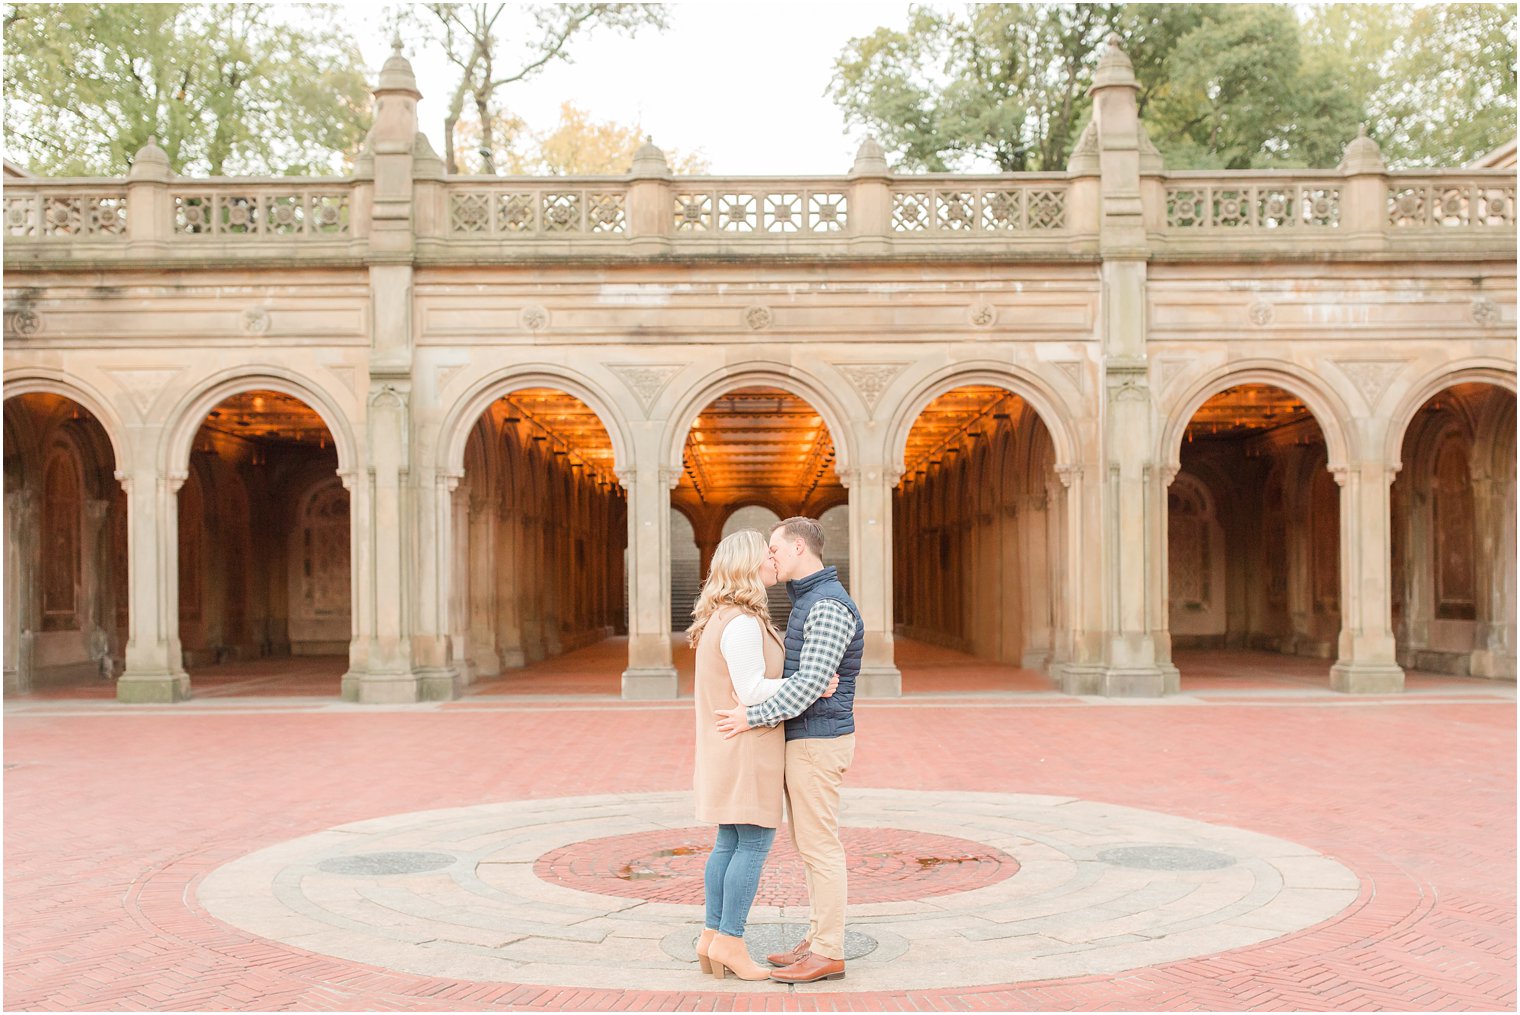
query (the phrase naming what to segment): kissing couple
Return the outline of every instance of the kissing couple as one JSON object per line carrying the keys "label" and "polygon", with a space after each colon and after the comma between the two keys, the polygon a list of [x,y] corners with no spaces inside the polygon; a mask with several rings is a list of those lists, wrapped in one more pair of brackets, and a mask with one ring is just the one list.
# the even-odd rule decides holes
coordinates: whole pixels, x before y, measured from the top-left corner
{"label": "kissing couple", "polygon": [[[844,977],[844,933],[847,875],[839,828],[840,786],[855,753],[853,699],[863,651],[864,627],[859,611],[833,568],[822,563],[824,532],[817,520],[794,516],[778,523],[766,538],[754,530],[739,531],[720,541],[696,603],[688,638],[695,651],[696,732],[694,778],[696,820],[717,826],[716,841],[705,868],[705,925],[696,947],[702,970],[722,980],[730,970],[740,979],[803,983]],[[768,956],[770,970],[752,960],[743,941],[746,920],[781,818],[784,798],[794,847],[804,863],[809,904],[809,933],[790,951]],[[775,631],[769,620],[766,588],[785,580],[792,607],[784,635]]]}

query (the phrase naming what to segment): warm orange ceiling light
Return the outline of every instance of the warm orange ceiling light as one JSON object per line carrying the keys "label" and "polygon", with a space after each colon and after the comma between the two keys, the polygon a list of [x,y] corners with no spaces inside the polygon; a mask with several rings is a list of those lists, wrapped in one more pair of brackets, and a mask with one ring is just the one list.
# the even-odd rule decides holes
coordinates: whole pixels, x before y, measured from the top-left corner
{"label": "warm orange ceiling light", "polygon": [[737,495],[767,493],[798,502],[819,486],[838,486],[833,467],[835,452],[830,434],[817,413],[802,399],[778,388],[756,387],[736,390],[717,399],[702,411],[687,438],[683,455],[683,475],[679,485],[690,495],[704,501],[725,501]]}
{"label": "warm orange ceiling light", "polygon": [[1275,386],[1252,384],[1233,387],[1220,392],[1207,400],[1194,415],[1187,428],[1186,439],[1237,439],[1295,424],[1312,419],[1312,415],[1301,400]]}
{"label": "warm orange ceiling light", "polygon": [[982,439],[991,432],[1000,419],[1018,415],[1022,406],[1021,398],[1002,388],[986,385],[970,385],[954,389],[936,398],[923,410],[910,431],[904,457],[906,478],[955,456],[966,442]]}
{"label": "warm orange ceiling light", "polygon": [[209,413],[203,425],[205,429],[245,440],[326,448],[332,445],[332,437],[325,423],[315,411],[298,398],[273,391],[255,390],[230,396]]}
{"label": "warm orange ceiling light", "polygon": [[530,430],[534,439],[540,439],[550,453],[564,455],[573,467],[584,467],[601,482],[616,483],[613,449],[606,428],[593,410],[578,398],[565,392],[548,388],[520,389],[496,401],[489,410],[499,426],[520,424]]}

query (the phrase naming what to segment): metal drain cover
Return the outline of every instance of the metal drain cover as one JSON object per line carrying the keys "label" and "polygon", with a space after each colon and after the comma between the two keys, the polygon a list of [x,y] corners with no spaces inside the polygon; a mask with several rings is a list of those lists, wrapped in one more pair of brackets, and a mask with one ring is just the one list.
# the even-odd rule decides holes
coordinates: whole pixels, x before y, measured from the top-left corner
{"label": "metal drain cover", "polygon": [[1098,854],[1098,860],[1114,865],[1146,870],[1187,871],[1220,869],[1237,863],[1235,858],[1226,854],[1198,848],[1166,846],[1138,846],[1109,849]]}
{"label": "metal drain cover", "polygon": [[454,864],[456,859],[452,855],[432,852],[381,852],[331,858],[320,862],[316,868],[325,873],[353,875],[400,875],[426,873],[444,869]]}

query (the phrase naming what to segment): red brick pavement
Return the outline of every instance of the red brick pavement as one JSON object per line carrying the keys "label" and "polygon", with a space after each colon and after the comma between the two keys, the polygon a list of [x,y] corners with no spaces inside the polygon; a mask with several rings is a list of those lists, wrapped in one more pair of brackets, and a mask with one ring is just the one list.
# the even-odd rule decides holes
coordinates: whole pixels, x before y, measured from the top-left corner
{"label": "red brick pavement", "polygon": [[1515,710],[1512,701],[1357,700],[1308,695],[1238,704],[1222,696],[1191,705],[1100,705],[1021,698],[923,698],[862,706],[853,787],[1063,794],[1152,809],[1283,837],[1320,850],[1360,873],[1361,899],[1328,923],[1254,947],[1125,973],[994,987],[878,994],[731,995],[713,991],[694,970],[690,993],[621,992],[437,980],[366,967],[253,937],[210,919],[194,902],[194,887],[207,872],[247,852],[338,824],[403,812],[525,798],[682,789],[689,785],[689,714],[685,708],[602,701],[544,703],[478,700],[416,711],[266,711],[254,698],[205,710],[103,708],[6,716],[5,1004],[8,1008],[50,1010],[282,1009],[461,1010],[516,1008],[624,1010],[713,1009],[1072,1010],[1511,1009],[1515,1006]]}
{"label": "red brick pavement", "polygon": [[[840,830],[847,857],[849,905],[912,900],[974,890],[1003,881],[1018,871],[1018,861],[998,849],[970,840],[901,829],[847,827]],[[543,880],[581,891],[676,904],[704,904],[704,868],[712,849],[714,834],[710,826],[686,829],[667,829],[587,840],[548,852],[535,863],[534,873]],[[776,839],[764,866],[754,904],[763,906],[805,906],[807,902],[803,862],[784,831]]]}

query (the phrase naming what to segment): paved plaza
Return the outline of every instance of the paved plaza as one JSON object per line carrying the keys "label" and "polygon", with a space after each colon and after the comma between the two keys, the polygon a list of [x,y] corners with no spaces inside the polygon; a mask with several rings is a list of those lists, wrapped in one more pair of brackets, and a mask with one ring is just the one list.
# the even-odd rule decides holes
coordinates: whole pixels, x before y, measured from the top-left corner
{"label": "paved plaza", "polygon": [[[1515,1008],[1515,685],[1411,673],[1403,695],[1351,697],[1328,691],[1327,662],[1246,653],[1181,656],[1182,694],[1134,701],[1060,695],[1044,676],[909,642],[900,645],[904,698],[858,702],[859,745],[842,812],[852,880],[847,979],[794,987],[703,978],[691,949],[701,922],[700,879],[710,833],[690,817],[691,702],[621,702],[617,675],[627,650],[616,639],[477,684],[460,701],[364,707],[336,700],[342,659],[265,660],[192,671],[196,698],[176,706],[118,705],[108,683],[14,697],[5,702],[5,999],[7,1009],[1095,1010],[1478,1010]],[[780,836],[750,920],[752,949],[790,945],[807,917],[798,858]],[[677,653],[687,695],[691,658]]]}

